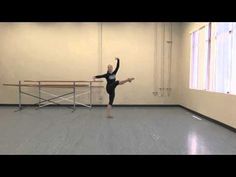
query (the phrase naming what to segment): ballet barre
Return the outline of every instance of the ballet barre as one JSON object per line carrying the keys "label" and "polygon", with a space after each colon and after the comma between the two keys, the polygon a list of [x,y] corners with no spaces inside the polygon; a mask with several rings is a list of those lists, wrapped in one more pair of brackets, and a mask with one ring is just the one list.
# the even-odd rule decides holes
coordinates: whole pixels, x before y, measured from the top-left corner
{"label": "ballet barre", "polygon": [[[20,80],[18,84],[11,84],[7,83],[3,84],[4,86],[17,87],[18,87],[18,97],[19,101],[18,108],[19,109],[15,111],[19,111],[22,110],[22,95],[26,95],[38,99],[38,102],[32,105],[37,105],[39,106],[35,109],[39,109],[52,104],[59,105],[61,105],[60,102],[65,101],[72,103],[73,103],[73,112],[75,111],[76,105],[81,105],[88,108],[92,109],[92,88],[103,88],[103,86],[95,85],[92,84],[102,82],[104,81],[82,81],[84,80],[76,81],[66,81],[44,80],[24,80],[23,82],[21,81]],[[59,95],[57,95],[51,92],[45,90],[46,88],[67,89],[73,89],[70,92]],[[84,104],[76,101],[76,98],[80,96],[85,94],[89,94],[89,104]],[[25,87],[38,88],[38,95],[34,95],[30,93],[23,91],[24,86]],[[79,87],[85,88],[89,88],[88,89],[80,93],[76,93],[76,88],[80,88]],[[53,97],[50,98],[45,98],[41,97],[42,93]],[[56,101],[55,102],[56,99],[61,99]]]}

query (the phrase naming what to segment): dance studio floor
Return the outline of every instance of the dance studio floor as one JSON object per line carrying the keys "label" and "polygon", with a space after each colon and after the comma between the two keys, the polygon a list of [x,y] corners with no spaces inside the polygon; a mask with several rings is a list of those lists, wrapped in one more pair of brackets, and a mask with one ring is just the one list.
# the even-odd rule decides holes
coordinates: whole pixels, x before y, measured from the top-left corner
{"label": "dance studio floor", "polygon": [[114,119],[109,119],[105,117],[105,107],[95,107],[91,110],[79,106],[73,114],[70,109],[63,107],[48,107],[40,110],[36,110],[32,107],[28,107],[19,112],[13,112],[18,108],[4,106],[0,108],[0,154],[165,154],[169,155],[176,154],[236,154],[236,133],[214,123],[199,117],[194,119],[193,114],[180,107],[114,107],[113,110]]}

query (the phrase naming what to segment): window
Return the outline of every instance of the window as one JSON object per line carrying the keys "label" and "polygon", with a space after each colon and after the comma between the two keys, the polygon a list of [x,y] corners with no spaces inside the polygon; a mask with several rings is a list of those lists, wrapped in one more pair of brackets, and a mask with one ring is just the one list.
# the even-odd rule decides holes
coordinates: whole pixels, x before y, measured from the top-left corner
{"label": "window", "polygon": [[236,48],[236,36],[235,32],[236,28],[236,23],[229,23],[225,22],[223,23],[212,23],[213,26],[212,31],[213,34],[212,39],[212,44],[213,48],[212,53],[210,73],[210,91],[220,92],[223,93],[227,93],[236,94],[236,84],[235,86],[236,80],[235,72],[236,68],[235,60],[236,54],[235,52]]}
{"label": "window", "polygon": [[191,53],[190,72],[190,88],[204,90],[208,88],[207,76],[208,74],[207,70],[208,66],[209,50],[209,25],[207,25],[194,32],[191,35]]}
{"label": "window", "polygon": [[236,23],[226,23],[228,22],[221,23],[217,22],[215,23],[211,23],[195,31],[191,35],[191,47],[190,82],[190,88],[194,89],[207,90],[217,92],[225,93],[236,94]]}
{"label": "window", "polygon": [[236,23],[233,23],[232,28],[232,53],[231,68],[231,76],[230,89],[232,94],[236,94]]}
{"label": "window", "polygon": [[194,32],[193,32],[191,36],[191,59],[190,76],[190,88],[197,88],[197,75],[198,67],[197,63],[198,59],[198,43],[199,35],[198,31]]}
{"label": "window", "polygon": [[230,89],[230,72],[231,66],[230,68],[231,63],[232,43],[232,37],[231,33],[232,27],[230,23],[213,23],[213,29],[212,27],[213,33],[212,46],[213,46],[211,62],[210,64],[212,65],[210,72],[211,83],[210,86],[210,90],[213,91],[225,93],[228,93]]}

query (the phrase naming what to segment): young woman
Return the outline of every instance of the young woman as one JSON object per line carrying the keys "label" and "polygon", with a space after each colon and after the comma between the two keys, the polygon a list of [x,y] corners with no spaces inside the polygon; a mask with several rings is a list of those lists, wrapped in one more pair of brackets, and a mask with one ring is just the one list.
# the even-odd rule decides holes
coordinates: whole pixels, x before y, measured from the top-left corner
{"label": "young woman", "polygon": [[111,110],[115,96],[115,88],[119,85],[121,85],[127,82],[133,82],[131,81],[135,79],[133,78],[129,78],[125,80],[122,81],[116,80],[116,74],[118,70],[120,65],[120,61],[119,58],[115,58],[116,61],[117,59],[117,64],[115,69],[113,72],[113,67],[112,65],[108,65],[108,69],[106,74],[94,76],[93,78],[94,80],[100,78],[105,78],[107,82],[106,89],[106,90],[109,95],[109,102],[107,106],[107,116],[108,118],[112,118],[111,114]]}

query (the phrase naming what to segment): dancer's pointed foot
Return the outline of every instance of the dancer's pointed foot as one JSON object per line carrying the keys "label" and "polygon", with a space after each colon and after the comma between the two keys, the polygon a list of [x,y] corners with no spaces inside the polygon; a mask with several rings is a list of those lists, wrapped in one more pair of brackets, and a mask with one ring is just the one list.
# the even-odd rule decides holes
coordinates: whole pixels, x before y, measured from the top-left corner
{"label": "dancer's pointed foot", "polygon": [[136,78],[128,78],[128,81],[131,82]]}

